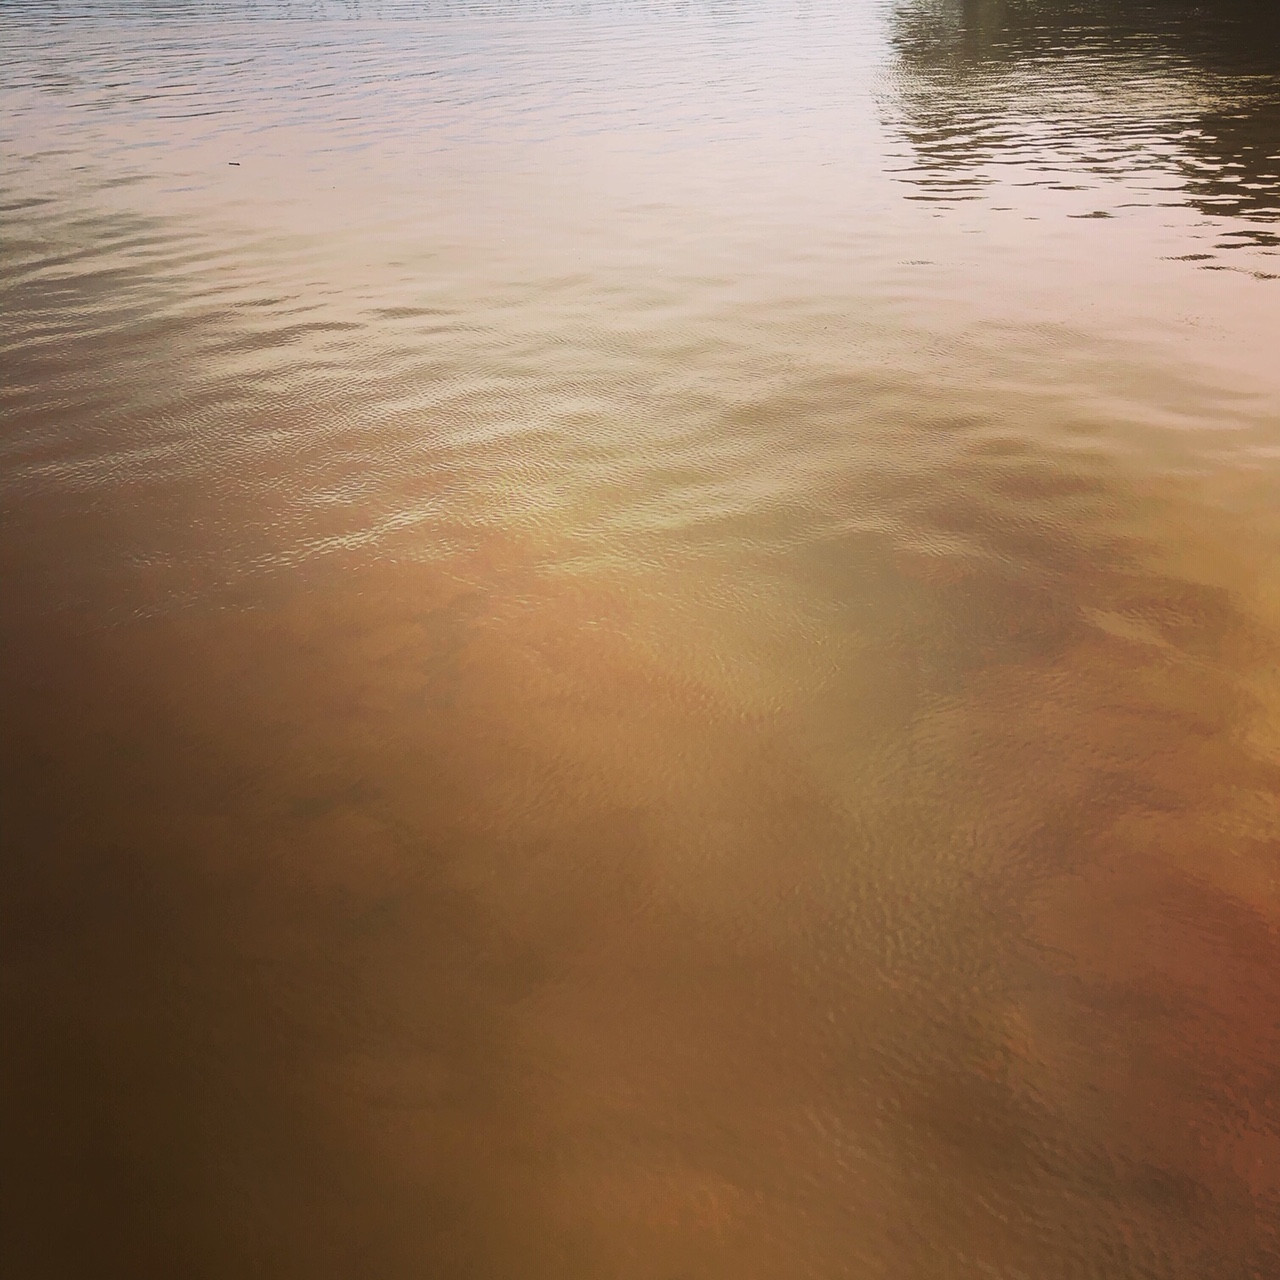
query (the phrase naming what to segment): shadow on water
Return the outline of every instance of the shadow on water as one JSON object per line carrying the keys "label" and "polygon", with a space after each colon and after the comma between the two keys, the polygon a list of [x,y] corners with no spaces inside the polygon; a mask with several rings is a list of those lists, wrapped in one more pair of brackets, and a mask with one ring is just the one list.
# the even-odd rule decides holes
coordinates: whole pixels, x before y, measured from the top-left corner
{"label": "shadow on water", "polygon": [[1214,221],[1222,236],[1216,247],[1276,246],[1280,204],[1280,19],[1274,6],[1257,0],[1225,0],[1210,4],[1132,0],[922,0],[901,5],[894,13],[891,37],[900,59],[895,123],[912,147],[913,162],[901,176],[928,198],[946,200],[1007,193],[1008,185],[1095,191],[1101,203],[1093,217],[1123,208],[1186,204]]}

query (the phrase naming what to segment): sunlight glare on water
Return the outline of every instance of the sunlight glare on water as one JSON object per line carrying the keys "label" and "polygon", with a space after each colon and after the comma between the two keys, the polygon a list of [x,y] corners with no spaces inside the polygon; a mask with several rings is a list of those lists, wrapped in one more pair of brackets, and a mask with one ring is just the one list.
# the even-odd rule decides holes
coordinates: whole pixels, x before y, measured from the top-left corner
{"label": "sunlight glare on water", "polygon": [[1244,0],[798,0],[559,3],[16,0],[0,8],[0,957],[5,1276],[519,1277],[523,1279],[1262,1280],[1280,1273],[1280,39],[1272,8]]}

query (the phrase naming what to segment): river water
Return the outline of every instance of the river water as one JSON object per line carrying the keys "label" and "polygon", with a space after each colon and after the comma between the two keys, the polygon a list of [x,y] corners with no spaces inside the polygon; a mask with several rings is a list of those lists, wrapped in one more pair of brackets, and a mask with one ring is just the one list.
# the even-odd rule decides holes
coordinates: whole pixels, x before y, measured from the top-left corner
{"label": "river water", "polygon": [[1280,1274],[1280,32],[1270,4],[1121,0],[690,0],[678,3],[9,0],[0,7],[0,964],[5,1276],[540,1280],[1260,1280]]}

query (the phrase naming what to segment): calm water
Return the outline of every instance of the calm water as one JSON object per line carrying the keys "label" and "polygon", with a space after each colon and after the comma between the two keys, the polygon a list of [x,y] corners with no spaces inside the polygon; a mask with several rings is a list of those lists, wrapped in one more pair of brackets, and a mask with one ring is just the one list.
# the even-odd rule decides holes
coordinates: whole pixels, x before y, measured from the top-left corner
{"label": "calm water", "polygon": [[0,948],[4,1276],[504,1280],[1271,1280],[1280,1270],[1280,31],[1272,5],[1161,0],[734,0],[373,4],[8,0],[0,6]]}

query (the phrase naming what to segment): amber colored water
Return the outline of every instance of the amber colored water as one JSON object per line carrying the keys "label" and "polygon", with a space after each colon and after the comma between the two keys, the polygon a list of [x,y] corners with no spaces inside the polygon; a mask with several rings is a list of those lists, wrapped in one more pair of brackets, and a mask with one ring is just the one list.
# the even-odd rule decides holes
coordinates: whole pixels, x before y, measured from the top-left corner
{"label": "amber colored water", "polygon": [[1280,33],[1272,5],[1107,0],[692,0],[688,3],[8,2],[0,6],[0,1270],[7,1279],[326,1280],[1271,1280],[1280,1274]]}

